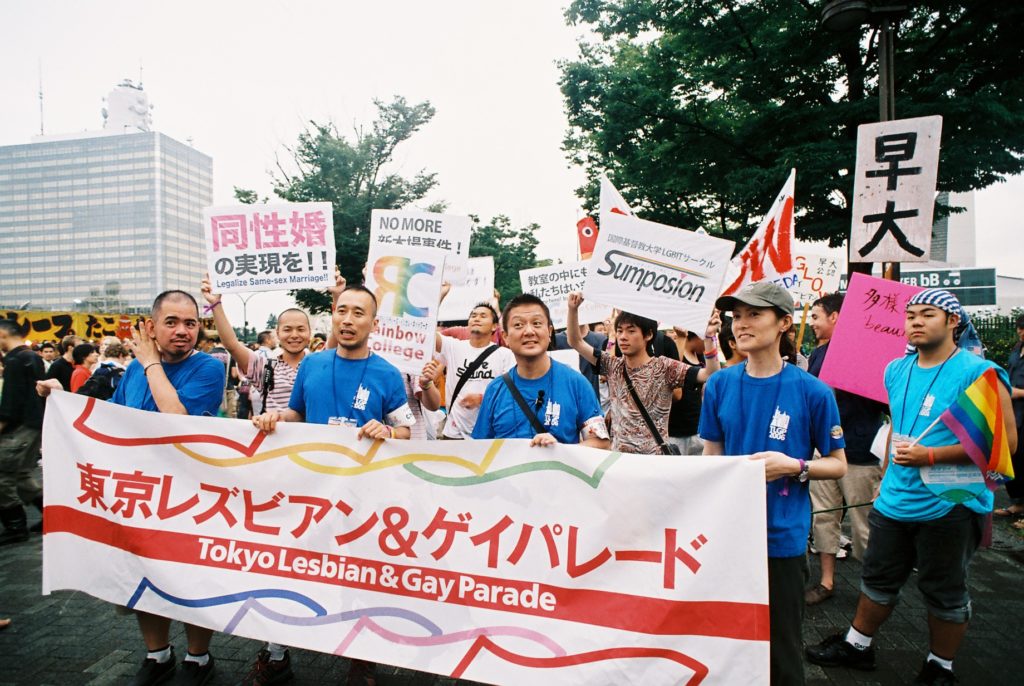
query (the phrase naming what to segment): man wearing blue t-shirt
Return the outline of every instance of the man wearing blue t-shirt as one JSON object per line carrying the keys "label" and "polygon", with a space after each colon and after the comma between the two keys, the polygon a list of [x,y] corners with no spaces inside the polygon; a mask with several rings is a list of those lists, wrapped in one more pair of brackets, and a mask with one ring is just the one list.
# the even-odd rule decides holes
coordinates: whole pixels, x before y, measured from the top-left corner
{"label": "man wearing blue t-shirt", "polygon": [[[523,294],[512,299],[504,309],[502,321],[507,343],[516,360],[516,366],[507,373],[508,383],[503,377],[495,379],[487,386],[472,436],[476,439],[503,438],[531,438],[531,446],[549,446],[557,443],[580,444],[606,449],[609,445],[608,434],[597,398],[587,380],[579,372],[551,359],[548,352],[553,334],[548,308],[540,299],[530,294]],[[509,387],[509,382],[516,388],[527,406],[525,410],[518,403]],[[526,415],[526,410],[533,413],[533,419]],[[535,428],[535,423],[545,430]]]}
{"label": "man wearing blue t-shirt", "polygon": [[[398,369],[369,349],[369,338],[377,323],[377,301],[372,292],[361,285],[346,286],[337,297],[331,323],[337,348],[307,355],[299,367],[287,409],[269,411],[253,418],[253,423],[264,432],[273,432],[279,421],[351,426],[358,429],[358,438],[383,439],[408,439],[415,420],[408,403],[404,382]],[[375,686],[375,664],[362,660],[352,660],[346,683],[352,686]],[[275,671],[271,662],[284,660],[284,646],[277,646],[280,655],[265,654],[256,666],[265,670],[268,675]],[[281,681],[259,681],[259,670],[246,678],[248,683],[279,683],[292,676],[290,667],[281,674]]]}
{"label": "man wearing blue t-shirt", "polygon": [[810,662],[827,667],[842,666],[865,670],[875,669],[872,638],[894,609],[902,587],[916,567],[919,587],[928,609],[929,651],[915,684],[947,685],[957,683],[951,664],[965,634],[972,611],[967,585],[967,567],[981,539],[984,516],[992,511],[993,495],[954,433],[937,418],[986,371],[995,367],[1000,381],[999,394],[1010,451],[1014,452],[1017,442],[1006,371],[960,347],[957,341],[972,340],[962,308],[954,295],[942,289],[928,289],[909,298],[906,308],[906,336],[915,353],[890,362],[884,376],[892,418],[889,457],[873,512],[869,516],[870,536],[863,564],[860,599],[851,627],[806,650]]}
{"label": "man wearing blue t-shirt", "polygon": [[[172,414],[199,416],[217,416],[226,379],[223,363],[209,355],[195,350],[200,328],[198,305],[192,296],[183,291],[173,290],[159,294],[153,303],[151,319],[140,322],[129,345],[136,358],[129,365],[110,402],[135,409]],[[169,642],[170,619],[136,610],[135,614],[148,652],[141,668],[132,681],[131,686],[146,686],[167,682],[175,672],[174,652]],[[213,674],[214,662],[208,650],[213,630],[186,623],[188,652],[173,683],[197,686],[207,683]],[[41,395],[61,388],[56,379],[39,383]]]}
{"label": "man wearing blue t-shirt", "polygon": [[[746,356],[746,361],[709,377],[706,385],[699,426],[705,455],[748,455],[764,462],[766,480],[770,627],[770,669],[772,686],[788,686],[804,684],[801,631],[804,605],[804,587],[807,577],[806,547],[810,524],[809,479],[840,479],[846,472],[843,435],[834,394],[825,384],[799,368],[784,361],[780,353],[780,338],[792,325],[794,305],[791,295],[779,285],[762,281],[747,286],[734,295],[718,298],[715,308],[733,313],[732,329],[738,350]],[[815,449],[822,456],[813,460]]]}

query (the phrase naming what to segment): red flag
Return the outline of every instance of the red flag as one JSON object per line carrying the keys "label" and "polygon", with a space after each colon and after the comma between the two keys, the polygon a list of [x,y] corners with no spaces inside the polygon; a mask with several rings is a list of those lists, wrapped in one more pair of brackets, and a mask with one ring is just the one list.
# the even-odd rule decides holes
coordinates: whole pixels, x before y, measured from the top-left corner
{"label": "red flag", "polygon": [[593,252],[598,236],[598,228],[595,221],[592,217],[586,217],[577,222],[578,237],[581,259],[589,259]]}

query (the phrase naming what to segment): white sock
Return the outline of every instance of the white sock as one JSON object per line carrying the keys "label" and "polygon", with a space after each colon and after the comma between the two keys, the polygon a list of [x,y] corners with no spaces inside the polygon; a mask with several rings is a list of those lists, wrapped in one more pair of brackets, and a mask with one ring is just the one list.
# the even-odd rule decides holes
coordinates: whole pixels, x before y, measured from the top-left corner
{"label": "white sock", "polygon": [[172,658],[172,647],[169,645],[162,649],[147,652],[147,659],[152,659],[161,664],[165,663]]}
{"label": "white sock", "polygon": [[210,658],[209,652],[204,653],[199,655],[195,655],[188,651],[183,661],[186,662],[194,662],[201,666],[205,666],[209,662]]}
{"label": "white sock", "polygon": [[872,637],[863,634],[858,631],[851,625],[851,626],[847,633],[845,640],[855,648],[859,650],[865,650],[871,646],[872,641]]}
{"label": "white sock", "polygon": [[936,655],[930,651],[925,661],[930,661],[934,662],[948,671],[952,671],[953,661],[942,658]]}
{"label": "white sock", "polygon": [[270,655],[270,661],[281,661],[284,659],[287,648],[282,645],[268,642],[267,649]]}

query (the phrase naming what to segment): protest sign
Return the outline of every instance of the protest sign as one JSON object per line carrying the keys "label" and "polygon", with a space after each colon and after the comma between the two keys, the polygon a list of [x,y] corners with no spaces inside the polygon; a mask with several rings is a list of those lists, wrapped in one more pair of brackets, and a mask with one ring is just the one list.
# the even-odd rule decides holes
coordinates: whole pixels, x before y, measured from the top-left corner
{"label": "protest sign", "polygon": [[796,310],[800,312],[806,305],[810,305],[816,300],[827,294],[838,292],[842,265],[837,257],[825,254],[819,254],[796,250],[793,260],[794,272],[798,278],[792,281],[787,290],[793,295]]}
{"label": "protest sign", "polygon": [[927,262],[930,258],[930,245],[942,122],[941,115],[860,125],[858,129],[857,151],[849,258],[851,262]]}
{"label": "protest sign", "polygon": [[632,216],[601,212],[601,233],[590,262],[583,292],[586,299],[690,330],[704,331],[721,288],[734,246],[733,242],[644,220]]}
{"label": "protest sign", "polygon": [[435,347],[435,333],[445,255],[436,251],[404,247],[399,250],[383,244],[372,244],[367,262],[366,287],[374,293],[378,303],[377,315],[378,325],[370,339],[370,349],[404,372],[418,375],[432,358]]}
{"label": "protest sign", "polygon": [[243,205],[210,207],[203,209],[208,269],[214,293],[222,293],[328,287],[334,284],[335,248],[332,206],[329,202],[310,203],[278,203],[266,205]]}
{"label": "protest sign", "polygon": [[[522,270],[520,276],[522,292],[532,294],[543,300],[548,307],[551,315],[552,324],[557,330],[566,327],[568,294],[575,291],[582,291],[585,283],[590,260]],[[579,323],[584,324],[603,321],[610,317],[612,308],[586,299],[579,309]]]}
{"label": "protest sign", "polygon": [[441,303],[438,320],[446,322],[467,320],[472,309],[481,302],[493,302],[494,294],[494,261],[492,256],[469,258],[466,266],[462,283],[455,283],[448,294]]}
{"label": "protest sign", "polygon": [[907,342],[905,334],[905,316],[906,304],[910,297],[924,289],[897,282],[854,273],[848,287],[836,326],[818,378],[831,386],[885,403],[889,402],[884,385],[884,371],[889,362],[904,355]]}
{"label": "protest sign", "polygon": [[794,272],[793,254],[794,228],[793,220],[796,170],[793,169],[782,189],[752,237],[740,252],[732,259],[726,280],[727,286],[723,291],[723,295],[733,294],[749,283],[766,280],[779,282],[784,288],[791,288],[796,282],[797,276]]}
{"label": "protest sign", "polygon": [[425,249],[442,253],[446,256],[444,279],[454,284],[465,280],[472,222],[467,216],[403,210],[386,210],[374,209],[371,214],[370,251],[377,247],[386,247],[394,254],[401,254],[404,247]]}
{"label": "protest sign", "polygon": [[675,460],[563,445],[540,449],[523,440],[465,441],[359,441],[352,427],[280,423],[273,435],[260,434],[246,421],[142,412],[58,391],[48,401],[44,430],[45,510],[43,593],[72,588],[123,606],[250,638],[496,684],[768,684],[769,632],[763,466],[745,458],[703,457]]}

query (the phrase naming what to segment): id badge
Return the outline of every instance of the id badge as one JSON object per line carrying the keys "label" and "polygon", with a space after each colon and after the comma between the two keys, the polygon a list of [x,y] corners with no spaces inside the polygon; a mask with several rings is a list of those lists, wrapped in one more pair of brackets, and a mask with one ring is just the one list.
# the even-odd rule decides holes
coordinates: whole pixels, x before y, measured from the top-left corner
{"label": "id badge", "polygon": [[355,420],[345,417],[329,417],[327,424],[333,426],[351,426],[355,428],[356,424]]}

